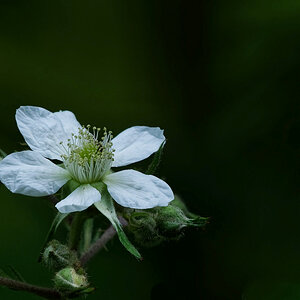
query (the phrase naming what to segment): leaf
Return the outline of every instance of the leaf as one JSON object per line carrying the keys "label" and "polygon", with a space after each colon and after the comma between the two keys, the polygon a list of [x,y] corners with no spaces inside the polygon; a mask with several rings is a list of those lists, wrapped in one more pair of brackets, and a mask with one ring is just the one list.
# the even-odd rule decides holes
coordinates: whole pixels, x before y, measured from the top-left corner
{"label": "leaf", "polygon": [[146,174],[151,175],[155,174],[156,171],[161,161],[162,156],[163,152],[163,149],[165,145],[166,141],[163,141],[158,150],[154,155],[153,159],[149,166],[146,172]]}
{"label": "leaf", "polygon": [[102,197],[100,201],[94,204],[97,209],[106,217],[107,217],[114,227],[118,235],[120,241],[127,250],[137,258],[140,259],[142,258],[140,253],[138,251],[131,243],[124,232],[121,224],[117,216],[113,203],[111,196],[110,196],[107,192],[107,191],[102,193]]}
{"label": "leaf", "polygon": [[42,257],[42,253],[44,249],[50,240],[51,240],[55,233],[57,229],[61,223],[69,214],[70,213],[62,213],[58,212],[52,223],[46,238],[41,250],[39,257],[38,262],[40,262]]}

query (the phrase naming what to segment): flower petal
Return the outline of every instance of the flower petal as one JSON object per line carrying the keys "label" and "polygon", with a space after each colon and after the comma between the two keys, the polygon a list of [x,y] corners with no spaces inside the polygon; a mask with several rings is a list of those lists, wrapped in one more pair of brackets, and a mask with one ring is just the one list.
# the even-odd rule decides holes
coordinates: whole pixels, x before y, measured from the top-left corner
{"label": "flower petal", "polygon": [[165,140],[162,130],[158,127],[136,126],[129,128],[122,132],[114,138],[112,140],[114,150],[115,148],[113,167],[124,166],[136,162],[140,161],[149,157],[150,155],[158,150],[160,146]]}
{"label": "flower petal", "polygon": [[72,133],[77,134],[78,133],[78,129],[82,126],[81,125],[77,120],[74,114],[70,111],[60,111],[52,113],[60,120],[66,135],[68,138],[70,137]]}
{"label": "flower petal", "polygon": [[5,186],[12,192],[32,196],[44,196],[56,193],[70,178],[69,173],[64,169],[56,165],[38,153],[31,151],[24,151],[13,153],[5,157],[0,163],[0,179]]}
{"label": "flower petal", "polygon": [[80,125],[76,120],[75,116],[70,112],[68,111],[53,113],[41,107],[29,106],[21,106],[16,112],[16,119],[18,127],[26,142],[32,150],[36,151],[48,158],[61,160],[61,154],[64,152],[60,142],[65,142],[70,138],[72,133],[76,133]]}
{"label": "flower petal", "polygon": [[174,196],[172,191],[168,184],[162,180],[154,176],[144,174],[134,170],[126,170],[118,172],[106,176],[103,180],[107,186],[108,191],[114,200],[119,204],[125,207],[140,209],[145,209],[160,206],[167,206],[169,202],[173,200]]}
{"label": "flower petal", "polygon": [[81,211],[87,208],[96,202],[100,201],[101,199],[101,195],[99,191],[95,188],[88,184],[85,184],[81,185],[76,189],[68,196],[64,199],[58,203],[56,204],[56,208],[62,213],[69,213],[79,211]]}

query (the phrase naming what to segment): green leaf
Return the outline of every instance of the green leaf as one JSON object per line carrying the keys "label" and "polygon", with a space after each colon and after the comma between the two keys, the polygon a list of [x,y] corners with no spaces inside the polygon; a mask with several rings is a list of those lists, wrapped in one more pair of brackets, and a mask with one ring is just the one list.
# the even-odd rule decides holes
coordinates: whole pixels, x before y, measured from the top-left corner
{"label": "green leaf", "polygon": [[120,241],[127,250],[137,258],[140,259],[142,258],[140,253],[138,251],[131,243],[124,232],[121,224],[118,218],[114,207],[112,198],[110,196],[107,192],[102,193],[102,196],[101,201],[95,203],[95,207],[106,217],[107,217],[114,227],[118,235]]}
{"label": "green leaf", "polygon": [[46,238],[41,250],[41,252],[39,256],[38,262],[40,262],[42,257],[42,253],[44,249],[48,243],[53,237],[57,229],[61,223],[69,214],[67,213],[62,213],[58,212],[52,223]]}
{"label": "green leaf", "polygon": [[165,145],[166,141],[163,141],[158,150],[154,155],[153,159],[148,168],[146,172],[146,174],[151,175],[155,174],[156,171],[161,161],[163,152],[163,149]]}

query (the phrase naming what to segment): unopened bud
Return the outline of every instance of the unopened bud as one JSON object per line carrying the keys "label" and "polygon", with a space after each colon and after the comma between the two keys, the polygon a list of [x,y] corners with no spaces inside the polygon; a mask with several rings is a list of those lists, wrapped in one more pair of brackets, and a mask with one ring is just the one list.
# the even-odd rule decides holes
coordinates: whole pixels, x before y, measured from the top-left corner
{"label": "unopened bud", "polygon": [[145,210],[143,211],[132,211],[129,216],[129,230],[134,236],[136,242],[145,247],[151,247],[157,245],[165,239],[161,236],[160,236],[157,230],[157,226],[155,214],[150,210]]}
{"label": "unopened bud", "polygon": [[164,207],[156,208],[157,212],[157,222],[159,229],[160,232],[164,235],[174,235],[182,229],[187,226],[188,226],[189,220],[180,208],[170,205],[166,207]]}
{"label": "unopened bud", "polygon": [[134,210],[128,209],[125,214],[128,219],[129,226],[128,229],[134,236],[136,242],[143,246],[150,247],[158,244],[165,240],[178,240],[182,235],[183,229],[189,227],[202,227],[207,224],[208,218],[204,218],[191,213],[187,209],[183,202],[178,197],[175,203],[171,202],[167,207],[160,207],[144,210]]}
{"label": "unopened bud", "polygon": [[63,292],[72,292],[80,290],[87,288],[89,284],[88,283],[86,276],[83,271],[79,272],[80,271],[76,272],[74,268],[70,267],[68,267],[63,269],[56,273],[54,280],[56,289]]}
{"label": "unopened bud", "polygon": [[68,248],[67,246],[62,244],[58,241],[56,240],[52,240],[47,246],[44,251],[42,257],[43,263],[47,266],[52,270],[57,271],[68,266],[75,266],[79,265],[78,259],[76,253]]}
{"label": "unopened bud", "polygon": [[172,205],[168,205],[170,206],[156,208],[157,212],[157,224],[160,234],[168,238],[172,238],[179,239],[183,229],[189,227],[200,227],[204,226],[207,222],[207,218],[199,217],[199,216],[192,218],[187,217],[181,208]]}
{"label": "unopened bud", "polygon": [[188,218],[195,218],[199,217],[198,215],[191,213],[188,209],[186,205],[181,198],[177,195],[175,195],[174,200],[170,202],[170,205],[175,206],[181,209]]}
{"label": "unopened bud", "polygon": [[185,215],[185,216],[189,218],[188,226],[203,227],[209,222],[209,218],[205,217],[202,217],[193,213],[189,211],[187,207],[181,198],[177,195],[175,195],[174,201],[170,202],[170,205],[177,207],[181,209]]}

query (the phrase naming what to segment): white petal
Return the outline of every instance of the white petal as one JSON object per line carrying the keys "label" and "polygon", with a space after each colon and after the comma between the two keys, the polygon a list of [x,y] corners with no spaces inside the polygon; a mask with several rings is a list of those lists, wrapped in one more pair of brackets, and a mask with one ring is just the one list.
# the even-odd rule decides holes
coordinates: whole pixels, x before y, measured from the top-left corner
{"label": "white petal", "polygon": [[60,120],[66,135],[69,137],[72,133],[77,134],[78,132],[78,128],[82,127],[81,126],[79,122],[77,120],[74,114],[70,111],[58,111],[60,112],[55,112],[54,115]]}
{"label": "white petal", "polygon": [[107,186],[108,191],[114,200],[119,204],[125,207],[140,209],[145,209],[160,206],[167,206],[169,202],[173,200],[174,198],[173,192],[166,182],[154,176],[144,174],[134,170],[125,170],[123,171],[117,172],[106,176],[103,180]]}
{"label": "white petal", "polygon": [[68,196],[64,199],[58,203],[56,204],[56,208],[62,213],[69,213],[79,211],[81,211],[87,208],[96,202],[100,201],[101,199],[101,195],[99,191],[95,188],[88,184],[85,184],[81,185],[76,189]]}
{"label": "white petal", "polygon": [[61,160],[61,154],[64,152],[59,142],[66,142],[70,138],[72,133],[76,133],[78,129],[78,123],[73,113],[67,111],[61,112],[53,113],[43,108],[32,106],[21,106],[16,113],[16,119],[18,127],[26,142],[32,150],[36,151],[48,158]]}
{"label": "white petal", "polygon": [[149,157],[150,155],[158,150],[160,146],[165,140],[165,138],[162,130],[158,127],[135,126],[130,128],[129,128],[122,132],[114,138],[112,140],[114,150],[115,148],[113,167],[124,166],[136,162],[140,161]]}
{"label": "white petal", "polygon": [[38,153],[31,151],[24,151],[13,153],[5,157],[0,163],[0,179],[5,186],[12,192],[32,196],[44,196],[56,193],[70,178],[69,173],[64,169],[56,165]]}

